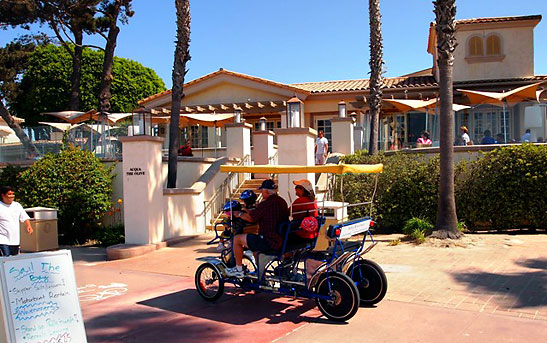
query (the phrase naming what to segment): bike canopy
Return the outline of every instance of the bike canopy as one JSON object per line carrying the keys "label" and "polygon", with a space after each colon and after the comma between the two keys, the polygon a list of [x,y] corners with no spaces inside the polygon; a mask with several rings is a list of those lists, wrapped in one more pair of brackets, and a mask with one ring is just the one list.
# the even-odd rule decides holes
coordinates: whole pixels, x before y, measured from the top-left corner
{"label": "bike canopy", "polygon": [[246,166],[224,165],[220,166],[220,172],[253,173],[278,174],[314,173],[352,174],[377,173],[381,173],[383,170],[383,164],[364,165],[356,164],[328,164],[324,165],[309,166],[297,165],[256,165]]}

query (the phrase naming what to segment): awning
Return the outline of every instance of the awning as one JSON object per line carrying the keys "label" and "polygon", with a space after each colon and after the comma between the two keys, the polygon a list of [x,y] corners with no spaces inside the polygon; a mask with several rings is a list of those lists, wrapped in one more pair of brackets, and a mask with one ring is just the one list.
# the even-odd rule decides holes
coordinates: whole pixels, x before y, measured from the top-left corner
{"label": "awning", "polygon": [[348,164],[328,164],[324,165],[311,166],[293,165],[264,165],[242,166],[223,165],[219,167],[221,172],[254,173],[279,174],[317,173],[351,174],[372,173],[381,173],[383,170],[383,164],[368,165]]}
{"label": "awning", "polygon": [[537,93],[538,87],[545,82],[540,82],[520,87],[507,92],[497,92],[475,91],[471,90],[457,89],[468,97],[471,103],[476,104],[490,103],[515,102],[520,102],[528,100],[537,100]]}
{"label": "awning", "polygon": [[14,133],[14,131],[10,128],[6,126],[0,126],[0,137],[4,137],[9,136],[9,135]]}
{"label": "awning", "polygon": [[[396,108],[401,112],[406,113],[404,112],[415,111],[426,112],[426,110],[436,108],[438,105],[437,99],[425,100],[419,100],[397,99],[384,99],[382,100],[392,105]],[[470,106],[463,105],[457,104],[453,104],[453,110],[457,112],[464,109],[470,108]]]}
{"label": "awning", "polygon": [[[100,113],[93,109],[86,112],[70,111],[54,112],[50,112],[42,113],[42,115],[50,115],[61,119],[71,124],[76,124],[91,120],[96,121],[101,121],[103,116]],[[109,113],[104,116],[109,125],[113,125],[118,121],[126,118],[131,116],[133,113],[117,113],[111,114]]]}
{"label": "awning", "polygon": [[181,115],[181,124],[192,125],[200,125],[210,127],[222,127],[226,124],[234,122],[234,114],[232,113],[218,114],[202,113],[200,114],[185,114]]}

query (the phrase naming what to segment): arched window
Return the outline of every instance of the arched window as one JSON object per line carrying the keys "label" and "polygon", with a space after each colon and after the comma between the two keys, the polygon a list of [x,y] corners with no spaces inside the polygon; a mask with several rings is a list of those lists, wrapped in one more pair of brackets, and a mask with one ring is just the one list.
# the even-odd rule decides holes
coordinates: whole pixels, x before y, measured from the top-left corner
{"label": "arched window", "polygon": [[482,38],[478,36],[474,36],[469,39],[468,44],[469,52],[469,56],[473,57],[476,56],[483,56],[484,54],[483,46],[483,42]]}
{"label": "arched window", "polygon": [[500,37],[496,35],[492,35],[488,36],[486,40],[486,54],[492,56],[501,55],[501,44]]}

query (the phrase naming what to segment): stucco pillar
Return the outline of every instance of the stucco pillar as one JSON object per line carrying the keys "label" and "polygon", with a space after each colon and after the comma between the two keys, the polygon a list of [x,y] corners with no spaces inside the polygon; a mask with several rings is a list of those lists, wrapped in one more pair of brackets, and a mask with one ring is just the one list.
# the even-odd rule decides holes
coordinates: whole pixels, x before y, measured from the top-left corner
{"label": "stucco pillar", "polygon": [[227,149],[226,152],[228,158],[236,158],[243,159],[247,155],[251,155],[250,137],[250,133],[253,125],[246,123],[233,123],[231,124],[226,124],[226,131],[227,135],[226,140],[226,145]]}
{"label": "stucco pillar", "polygon": [[335,118],[331,119],[332,135],[332,152],[342,153],[346,155],[354,153],[354,136],[353,119],[345,117],[346,118]]}
{"label": "stucco pillar", "polygon": [[158,243],[163,240],[164,226],[162,160],[162,149],[163,138],[143,135],[144,136],[119,137],[122,143],[123,165],[122,169],[125,240],[125,244],[143,244]]}
{"label": "stucco pillar", "polygon": [[[310,128],[287,128],[285,129],[275,129],[274,131],[277,136],[278,154],[278,165],[300,165],[313,166],[315,163],[314,153],[317,131]],[[308,179],[315,186],[315,173],[308,173],[306,174],[282,174],[278,175],[278,183],[279,195],[283,197],[289,205],[296,197],[294,190],[293,180]],[[290,191],[290,200],[287,192]]]}
{"label": "stucco pillar", "polygon": [[[269,164],[269,158],[275,154],[274,143],[274,131],[265,130],[263,131],[256,131],[252,133],[253,137],[253,159],[255,165],[265,165]],[[268,178],[268,174],[255,174],[255,178]]]}

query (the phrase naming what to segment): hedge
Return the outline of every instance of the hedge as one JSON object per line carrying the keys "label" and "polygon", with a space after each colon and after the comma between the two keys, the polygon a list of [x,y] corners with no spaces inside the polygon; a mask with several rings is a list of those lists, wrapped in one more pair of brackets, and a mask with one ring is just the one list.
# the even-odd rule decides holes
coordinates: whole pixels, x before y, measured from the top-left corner
{"label": "hedge", "polygon": [[[500,147],[481,156],[475,161],[462,161],[456,165],[455,192],[458,217],[470,229],[510,229],[525,226],[536,228],[547,228],[547,146],[543,145],[524,144]],[[436,220],[439,178],[439,154],[426,161],[423,155],[398,152],[390,156],[380,153],[375,156],[370,156],[364,151],[359,151],[352,155],[345,156],[341,161],[352,164],[384,163],[384,172],[378,176],[378,187],[372,214],[381,228],[400,232],[406,221],[414,217],[424,219],[434,224]],[[369,201],[374,187],[374,175],[345,175],[344,180],[344,200],[351,203]],[[368,208],[352,208],[349,213],[352,219],[370,214]],[[335,193],[335,200],[342,200],[341,196]],[[341,177],[337,177],[338,188]]]}

